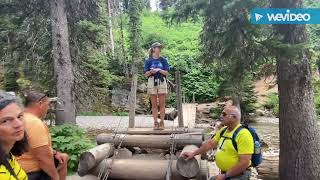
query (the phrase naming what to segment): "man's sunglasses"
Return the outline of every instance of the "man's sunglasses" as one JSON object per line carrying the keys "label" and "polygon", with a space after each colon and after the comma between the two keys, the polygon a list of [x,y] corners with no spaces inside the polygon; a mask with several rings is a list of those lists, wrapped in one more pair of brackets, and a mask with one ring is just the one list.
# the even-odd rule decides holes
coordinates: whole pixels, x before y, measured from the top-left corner
{"label": "man's sunglasses", "polygon": [[222,112],[222,116],[225,117],[228,115],[232,115],[235,119],[236,117],[236,115],[234,114],[227,114],[226,112]]}

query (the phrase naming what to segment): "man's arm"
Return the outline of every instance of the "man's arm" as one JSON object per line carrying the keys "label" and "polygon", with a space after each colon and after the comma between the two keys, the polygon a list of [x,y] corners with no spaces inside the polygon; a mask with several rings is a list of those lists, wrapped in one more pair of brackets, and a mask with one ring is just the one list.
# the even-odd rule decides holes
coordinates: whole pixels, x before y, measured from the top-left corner
{"label": "man's arm", "polygon": [[237,165],[232,168],[227,172],[226,171],[227,176],[232,177],[237,176],[244,172],[248,167],[251,159],[251,154],[247,155],[239,155],[239,161]]}
{"label": "man's arm", "polygon": [[201,154],[205,153],[211,149],[215,149],[217,147],[218,143],[218,142],[213,139],[203,144],[202,145],[200,148],[193,152],[187,152],[182,154],[182,156],[186,157],[188,161],[190,159],[191,159],[195,156],[199,154]]}
{"label": "man's arm", "polygon": [[42,170],[54,180],[59,180],[59,175],[57,170],[55,166],[53,157],[52,152],[49,146],[47,145],[32,149],[31,150],[31,151],[37,159],[39,161],[39,165]]}

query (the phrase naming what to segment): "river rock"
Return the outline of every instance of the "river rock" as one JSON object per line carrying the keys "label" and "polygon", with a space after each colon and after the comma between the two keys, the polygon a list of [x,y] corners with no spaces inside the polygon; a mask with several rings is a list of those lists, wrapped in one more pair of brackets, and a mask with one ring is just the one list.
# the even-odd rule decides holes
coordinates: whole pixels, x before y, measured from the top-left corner
{"label": "river rock", "polygon": [[256,115],[259,116],[265,116],[265,112],[266,111],[259,109],[256,110]]}

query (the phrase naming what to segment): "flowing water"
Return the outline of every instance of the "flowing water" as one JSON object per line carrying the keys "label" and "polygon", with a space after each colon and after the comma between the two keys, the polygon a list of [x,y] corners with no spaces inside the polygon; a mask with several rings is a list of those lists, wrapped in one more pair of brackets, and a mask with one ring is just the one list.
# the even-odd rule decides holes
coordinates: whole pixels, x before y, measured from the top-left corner
{"label": "flowing water", "polygon": [[261,118],[258,118],[256,123],[252,123],[251,126],[253,126],[256,130],[260,137],[268,146],[268,147],[263,149],[264,151],[264,155],[269,156],[278,156],[279,154],[279,142],[280,144],[279,137],[279,119],[277,118],[259,117]]}
{"label": "flowing water", "polygon": [[252,123],[251,126],[255,128],[260,137],[263,141],[265,144],[263,147],[263,154],[264,160],[262,164],[261,163],[261,168],[257,168],[261,179],[266,180],[273,180],[278,179],[278,168],[279,146],[279,120],[278,118],[260,117],[256,119],[257,121],[256,123]]}

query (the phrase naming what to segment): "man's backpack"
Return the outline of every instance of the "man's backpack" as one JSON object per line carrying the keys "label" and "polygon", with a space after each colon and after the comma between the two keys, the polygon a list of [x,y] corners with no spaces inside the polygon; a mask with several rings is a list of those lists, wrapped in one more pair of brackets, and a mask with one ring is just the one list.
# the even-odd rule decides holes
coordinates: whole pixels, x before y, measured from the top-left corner
{"label": "man's backpack", "polygon": [[[232,137],[232,142],[233,146],[237,152],[238,150],[237,144],[235,140],[238,134],[241,130],[245,128],[248,129],[252,136],[254,141],[254,153],[252,154],[251,163],[252,161],[252,166],[255,167],[261,164],[262,160],[261,146],[260,139],[254,128],[250,127],[247,125],[241,125],[240,127],[235,130]],[[227,128],[226,126],[221,132],[220,135],[220,137],[223,137],[223,134],[226,132]]]}

